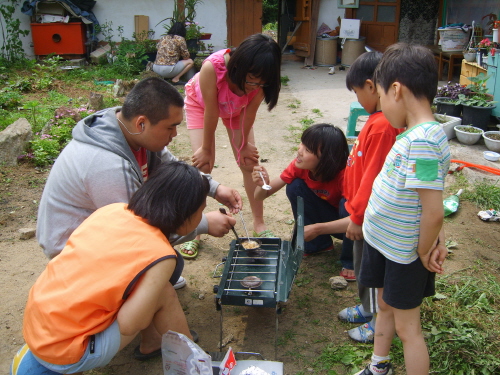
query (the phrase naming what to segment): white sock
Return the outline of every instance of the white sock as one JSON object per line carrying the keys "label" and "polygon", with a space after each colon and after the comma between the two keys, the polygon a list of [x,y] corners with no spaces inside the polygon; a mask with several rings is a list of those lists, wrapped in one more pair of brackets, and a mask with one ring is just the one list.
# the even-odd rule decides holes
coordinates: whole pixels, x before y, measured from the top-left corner
{"label": "white sock", "polygon": [[378,374],[382,375],[387,373],[388,370],[387,367],[391,360],[391,357],[389,356],[382,357],[377,355],[373,354],[371,358],[371,360],[370,369],[373,374]]}

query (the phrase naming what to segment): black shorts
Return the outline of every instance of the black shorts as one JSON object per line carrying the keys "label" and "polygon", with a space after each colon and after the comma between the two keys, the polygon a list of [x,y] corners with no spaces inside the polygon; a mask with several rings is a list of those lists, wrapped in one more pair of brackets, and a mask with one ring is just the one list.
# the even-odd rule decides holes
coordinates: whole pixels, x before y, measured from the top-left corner
{"label": "black shorts", "polygon": [[428,271],[422,264],[420,258],[409,264],[402,264],[389,260],[376,249],[364,241],[362,260],[361,265],[359,282],[366,287],[375,288],[384,288],[383,297],[384,302],[390,306],[399,309],[412,309],[420,306],[424,297],[434,296],[435,292],[435,273]]}

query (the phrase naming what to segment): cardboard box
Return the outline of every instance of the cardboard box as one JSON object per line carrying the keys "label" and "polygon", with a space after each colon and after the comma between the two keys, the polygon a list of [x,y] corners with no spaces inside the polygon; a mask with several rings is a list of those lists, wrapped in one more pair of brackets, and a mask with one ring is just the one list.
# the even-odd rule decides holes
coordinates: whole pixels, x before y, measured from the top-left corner
{"label": "cardboard box", "polygon": [[138,35],[142,33],[142,32],[146,32],[146,36],[149,29],[149,16],[141,15],[135,15],[134,17],[135,31],[136,35]]}

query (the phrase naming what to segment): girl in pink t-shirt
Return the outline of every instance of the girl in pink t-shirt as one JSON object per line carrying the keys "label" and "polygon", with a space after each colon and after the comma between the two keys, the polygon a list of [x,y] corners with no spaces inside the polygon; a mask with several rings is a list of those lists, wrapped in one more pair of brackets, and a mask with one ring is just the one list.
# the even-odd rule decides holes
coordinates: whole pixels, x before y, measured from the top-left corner
{"label": "girl in pink t-shirt", "polygon": [[261,34],[254,34],[243,41],[238,48],[218,51],[207,58],[200,71],[185,86],[186,93],[185,104],[187,127],[189,131],[193,153],[192,160],[194,166],[206,173],[211,173],[215,159],[215,131],[220,117],[226,127],[235,158],[242,172],[245,187],[252,211],[254,230],[259,233],[265,230],[262,202],[255,200],[253,196],[255,185],[252,180],[252,168],[259,163],[259,156],[254,139],[253,126],[260,103],[265,100],[270,110],[276,106],[281,86],[280,70],[281,60],[281,52],[277,43],[268,36]]}

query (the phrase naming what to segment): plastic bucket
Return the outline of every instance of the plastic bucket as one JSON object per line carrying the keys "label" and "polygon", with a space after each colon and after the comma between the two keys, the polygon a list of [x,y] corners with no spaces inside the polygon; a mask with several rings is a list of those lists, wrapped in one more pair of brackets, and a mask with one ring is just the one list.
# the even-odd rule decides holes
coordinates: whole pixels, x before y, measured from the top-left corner
{"label": "plastic bucket", "polygon": [[365,38],[363,37],[359,39],[346,39],[343,48],[342,53],[341,64],[344,66],[350,66],[356,59],[358,57],[365,52]]}
{"label": "plastic bucket", "polygon": [[316,42],[315,57],[316,65],[321,66],[333,66],[336,64],[337,54],[337,41],[338,37],[332,37],[326,38],[318,37]]}

